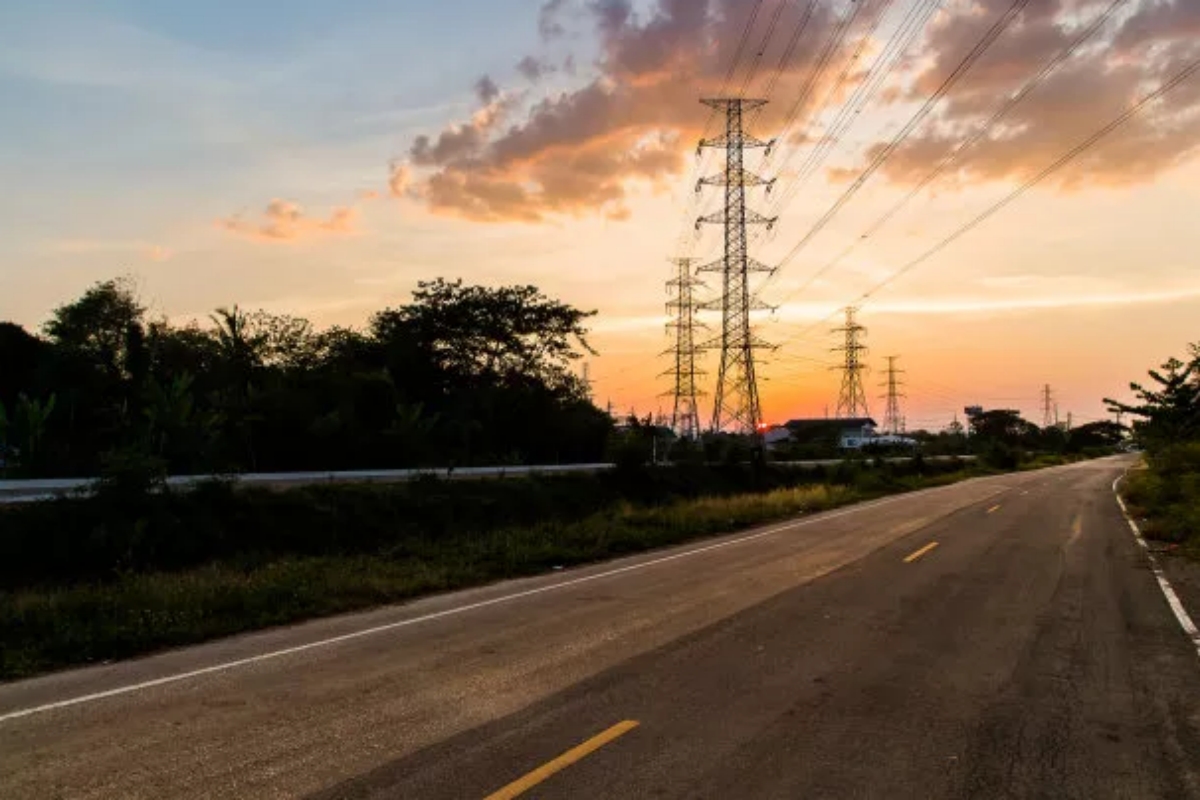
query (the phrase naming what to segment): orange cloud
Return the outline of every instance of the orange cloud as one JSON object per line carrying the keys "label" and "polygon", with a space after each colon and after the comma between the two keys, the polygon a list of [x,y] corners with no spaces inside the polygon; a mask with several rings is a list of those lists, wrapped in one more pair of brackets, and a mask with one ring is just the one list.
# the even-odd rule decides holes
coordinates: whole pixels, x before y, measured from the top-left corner
{"label": "orange cloud", "polygon": [[[992,132],[957,161],[959,183],[1029,178],[1169,78],[1200,53],[1200,4],[1190,0],[1162,0],[1137,5],[1131,14],[1117,16],[1097,36],[1021,102]],[[1081,24],[1089,24],[1108,4],[1081,6],[1078,0],[1047,0],[1029,5],[1021,21],[1003,34],[936,116],[936,120],[906,142],[887,162],[883,171],[896,183],[917,183],[964,138],[990,118],[1006,97],[1015,94],[1049,61],[1075,41]],[[1197,125],[1200,114],[1200,82],[1192,81],[1178,88],[1154,108],[1138,116],[1055,179],[1060,188],[1071,189],[1089,185],[1117,185],[1147,181],[1200,153]],[[1006,0],[979,0],[975,14],[948,14],[930,30],[929,51],[935,55],[917,77],[906,99],[918,101],[936,88],[963,55],[1010,3]],[[870,159],[885,146],[882,142],[867,153]]]}
{"label": "orange cloud", "polygon": [[287,200],[273,199],[267,207],[261,220],[254,222],[247,221],[238,216],[217,220],[216,225],[220,228],[241,236],[264,242],[282,242],[293,241],[315,235],[353,233],[357,209],[350,207],[335,207],[327,219],[308,217],[297,204]]}
{"label": "orange cloud", "polygon": [[[797,29],[808,3],[774,0],[659,0],[635,12],[630,0],[591,0],[584,5],[549,0],[538,22],[546,40],[564,35],[563,17],[589,25],[601,48],[595,76],[586,84],[533,103],[514,125],[523,97],[507,95],[488,78],[475,86],[481,110],[435,135],[417,137],[408,152],[413,171],[402,172],[404,194],[424,200],[432,211],[483,221],[540,221],[551,215],[612,214],[621,207],[631,181],[659,182],[680,176],[709,116],[696,97],[738,92],[751,58],[759,65],[749,96],[771,84],[776,101],[751,119],[753,131],[765,138],[779,132],[813,74],[846,6],[820,3],[799,39],[777,32],[759,52],[768,24],[788,33]],[[1173,71],[1200,49],[1200,3],[1190,0],[1154,0],[1115,17],[1107,32],[1025,101],[1004,125],[963,160],[961,177],[978,181],[1031,175]],[[884,174],[900,184],[919,180],[942,156],[1077,35],[1078,28],[1105,6],[1090,0],[1038,0],[1005,32],[932,119],[889,161]],[[1068,172],[1076,182],[1107,183],[1145,180],[1196,153],[1200,82],[1193,82],[1080,161],[1080,168]],[[1009,5],[1012,0],[978,0],[946,6],[878,96],[877,106],[908,115],[900,103],[925,100]],[[808,96],[820,103],[889,4],[860,3],[849,32]],[[803,107],[785,145],[805,148],[823,136],[812,107]],[[745,26],[758,11],[738,73],[728,80]],[[838,104],[868,73],[855,67],[830,102]],[[531,55],[521,62],[525,77],[534,77],[542,61]]]}
{"label": "orange cloud", "polygon": [[160,245],[148,245],[145,251],[148,258],[153,261],[160,262],[166,261],[170,259],[174,256],[174,251],[170,248]]}
{"label": "orange cloud", "polygon": [[[523,97],[477,91],[483,107],[466,121],[450,125],[438,135],[417,137],[408,154],[419,174],[406,174],[406,189],[436,212],[482,221],[540,221],[551,215],[580,216],[599,212],[612,219],[624,218],[628,183],[644,181],[656,186],[683,173],[709,118],[709,110],[698,103],[698,96],[728,92],[728,69],[757,0],[659,0],[648,12],[635,14],[626,0],[594,0],[581,12],[558,0],[546,3],[538,25],[551,39],[562,33],[561,16],[567,13],[589,21],[602,49],[595,77],[578,88],[534,102],[518,124],[508,125]],[[813,15],[798,46],[789,46],[790,36],[775,36],[760,55],[760,79],[775,78],[778,97],[789,98],[755,115],[753,128],[765,132],[780,127],[819,60],[821,47],[837,21],[838,9],[822,6]],[[799,27],[804,3],[774,0],[769,5],[787,4],[776,17],[780,31]],[[826,69],[814,97],[836,78],[836,70]],[[525,77],[533,77],[533,66],[544,62],[531,56],[522,61]],[[753,39],[763,36],[770,13],[760,15]],[[501,96],[506,104],[499,114],[492,111]]]}

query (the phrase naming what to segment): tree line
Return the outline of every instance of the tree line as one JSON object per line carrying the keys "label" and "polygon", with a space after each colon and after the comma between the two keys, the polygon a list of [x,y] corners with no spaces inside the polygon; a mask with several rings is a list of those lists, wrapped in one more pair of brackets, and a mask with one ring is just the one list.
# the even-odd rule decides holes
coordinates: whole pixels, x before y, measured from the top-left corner
{"label": "tree line", "polygon": [[592,351],[586,339],[589,313],[547,297],[533,286],[479,287],[442,279],[420,283],[408,303],[376,312],[363,330],[341,327],[319,330],[302,317],[228,307],[215,310],[207,321],[180,325],[150,315],[127,278],[97,283],[76,300],[56,308],[38,333],[11,322],[0,322],[0,456],[10,477],[95,475],[134,462],[175,474],[599,461],[613,424],[609,416],[593,405],[572,364]]}

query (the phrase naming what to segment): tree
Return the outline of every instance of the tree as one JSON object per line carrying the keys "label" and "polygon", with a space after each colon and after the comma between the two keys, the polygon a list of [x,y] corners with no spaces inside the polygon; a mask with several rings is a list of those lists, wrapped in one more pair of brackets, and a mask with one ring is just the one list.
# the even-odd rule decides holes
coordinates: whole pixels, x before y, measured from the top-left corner
{"label": "tree", "polygon": [[46,454],[43,447],[49,421],[55,409],[56,397],[52,394],[44,400],[32,399],[23,394],[18,397],[13,421],[7,425],[11,433],[11,441],[15,443],[15,449],[22,467],[26,470],[37,471],[46,459]]}
{"label": "tree", "polygon": [[367,331],[336,328],[317,333],[308,319],[229,306],[214,311],[207,324],[174,325],[164,318],[147,319],[127,280],[114,280],[91,286],[82,298],[56,309],[42,339],[13,324],[0,324],[0,403],[6,405],[8,446],[26,448],[17,397],[54,397],[57,405],[38,428],[36,466],[25,458],[22,467],[38,474],[95,474],[107,464],[165,462],[164,469],[324,469],[457,464],[594,461],[600,459],[613,422],[592,404],[570,365],[588,351],[585,322],[592,315],[545,296],[533,287],[488,288],[441,280],[420,284],[410,303],[376,313]]}
{"label": "tree", "polygon": [[1172,357],[1157,370],[1150,370],[1148,374],[1158,388],[1135,382],[1129,385],[1140,402],[1131,405],[1107,398],[1105,402],[1111,411],[1129,414],[1135,417],[1134,430],[1139,439],[1152,447],[1193,439],[1200,433],[1200,342],[1189,346],[1190,359],[1187,363]]}
{"label": "tree", "polygon": [[583,389],[567,367],[584,352],[594,353],[586,339],[588,331],[583,323],[596,312],[585,312],[549,298],[530,285],[495,288],[462,285],[462,281],[438,280],[419,283],[410,305],[379,313],[371,324],[377,338],[386,339],[399,335],[409,337],[440,370],[460,378],[508,381],[522,378],[535,379],[547,387],[577,392]]}
{"label": "tree", "polygon": [[973,436],[979,439],[995,441],[1011,446],[1027,444],[1036,438],[1039,430],[1036,425],[1021,418],[1018,412],[1014,410],[999,409],[986,411],[971,416],[969,422]]}
{"label": "tree", "polygon": [[0,322],[0,404],[13,406],[19,394],[34,389],[40,368],[48,357],[49,346],[45,341],[31,334],[21,326],[11,322]]}
{"label": "tree", "polygon": [[1074,451],[1089,449],[1111,448],[1119,445],[1124,442],[1127,432],[1124,426],[1108,420],[1099,420],[1075,428],[1070,432],[1069,443],[1070,449]]}
{"label": "tree", "polygon": [[44,333],[59,347],[76,351],[86,357],[88,361],[114,379],[124,377],[127,366],[126,345],[131,327],[139,325],[145,311],[136,298],[131,280],[122,278],[95,284],[78,300],[55,309],[50,320],[43,326]]}

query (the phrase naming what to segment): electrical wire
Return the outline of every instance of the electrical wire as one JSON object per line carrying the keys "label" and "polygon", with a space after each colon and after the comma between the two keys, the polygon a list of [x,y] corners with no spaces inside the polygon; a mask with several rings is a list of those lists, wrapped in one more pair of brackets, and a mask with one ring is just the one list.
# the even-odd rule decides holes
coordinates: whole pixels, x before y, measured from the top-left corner
{"label": "electrical wire", "polygon": [[1115,0],[1065,48],[1046,64],[1014,94],[1007,98],[983,124],[956,146],[899,201],[871,224],[863,234],[855,239],[832,260],[820,269],[789,295],[788,300],[804,291],[826,274],[841,264],[857,247],[877,233],[925,189],[983,139],[1037,88],[1071,58],[1104,27],[1121,7],[1127,4],[1129,0]]}
{"label": "electrical wire", "polygon": [[981,39],[906,124],[891,142],[878,153],[872,161],[779,264],[778,269],[786,266],[820,233],[908,138],[941,101],[989,49],[999,37],[1016,19],[1031,0],[1014,0],[1010,7],[1001,15]]}
{"label": "electrical wire", "polygon": [[[1142,97],[1139,101],[1077,144],[1020,186],[922,253],[908,262],[852,301],[849,305],[860,306],[884,289],[923,264],[1018,200],[1031,190],[1069,165],[1126,124],[1153,103],[1160,99],[1200,71],[1200,59],[1195,59],[1154,91]],[[797,336],[801,339],[834,316],[834,314],[807,328]]]}

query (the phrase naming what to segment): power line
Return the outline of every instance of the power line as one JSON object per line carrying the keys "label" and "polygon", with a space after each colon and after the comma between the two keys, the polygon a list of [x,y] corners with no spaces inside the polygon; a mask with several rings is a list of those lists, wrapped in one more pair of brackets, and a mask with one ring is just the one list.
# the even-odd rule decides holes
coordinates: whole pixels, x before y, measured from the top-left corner
{"label": "power line", "polygon": [[[806,108],[821,78],[841,47],[850,28],[867,2],[852,0],[831,28],[816,65],[808,74],[807,78],[799,94],[784,118],[777,140],[786,144],[797,121]],[[814,1],[807,10],[789,47],[793,49],[801,34],[806,27],[816,6]],[[795,154],[794,148],[776,174],[783,173]],[[781,74],[784,64],[781,60],[771,87]],[[763,165],[770,165],[774,151],[769,151]],[[752,241],[758,242],[757,235]]]}
{"label": "power line", "polygon": [[849,29],[866,3],[852,2],[841,17],[834,25],[819,58],[818,63],[810,73],[799,95],[789,110],[779,135],[779,140],[786,143],[797,120],[808,104],[819,80],[840,48]]}
{"label": "power line", "polygon": [[766,32],[762,38],[751,67],[744,78],[738,95],[744,97],[751,83],[756,76],[766,50],[780,21],[781,16],[789,4],[789,0],[779,0]]}
{"label": "power line", "polygon": [[808,27],[818,4],[819,0],[810,0],[800,19],[794,28],[792,36],[785,50],[781,55],[779,62],[773,75],[767,85],[764,96],[770,98],[790,61],[798,45],[799,41]]}
{"label": "power line", "polygon": [[[912,5],[874,61],[865,79],[860,82],[799,169],[795,180],[787,188],[774,207],[778,210],[785,208],[828,158],[865,107],[878,92],[893,73],[900,59],[941,4],[941,0],[920,0]],[[885,17],[888,9],[886,4],[874,22],[861,38],[855,52],[847,62],[837,82],[827,95],[827,101],[838,95],[854,64],[861,56]]]}
{"label": "power line", "polygon": [[1149,105],[1164,96],[1200,70],[1200,59],[1196,59],[1156,90],[1143,98],[1093,134],[1082,141],[1058,159],[1012,192],[913,260],[909,262],[859,297],[857,302],[864,302],[885,287],[925,262],[1004,209],[1041,183],[1074,161],[1132,119]]}
{"label": "power line", "polygon": [[855,239],[831,261],[814,274],[792,293],[789,298],[804,291],[823,276],[839,265],[862,243],[875,235],[926,188],[992,131],[998,124],[1100,31],[1112,17],[1129,0],[1116,0],[1068,45],[1046,64],[1015,93],[1007,98],[996,110],[993,115],[943,157],[904,197],[870,225],[864,233]]}
{"label": "power line", "polygon": [[949,91],[961,80],[1024,9],[1031,0],[1014,0],[1011,6],[1005,11],[972,49],[887,146],[883,148],[863,171],[780,263],[780,268],[789,263],[819,234],[896,151],[928,116]]}
{"label": "power line", "polygon": [[[745,48],[761,10],[764,0],[757,0],[744,27],[733,59],[728,69],[719,94],[723,96],[728,94],[730,85],[741,61]],[[690,195],[685,207],[679,227],[681,232],[677,238],[676,253],[689,254],[694,246],[694,238],[689,235],[691,220],[696,210],[695,195]],[[714,108],[708,115],[703,130],[702,139],[711,136],[713,125],[720,115]],[[693,184],[707,167],[707,164],[698,159],[694,166],[689,184]]]}
{"label": "power line", "polygon": [[[1127,123],[1147,107],[1164,96],[1187,80],[1200,70],[1200,58],[1190,63],[1156,90],[1144,96],[1139,101],[1098,130],[1086,138],[1030,179],[930,248],[895,271],[851,302],[855,305],[862,305],[882,290],[927,261],[1019,199],[1025,194],[1067,166]],[[795,338],[801,339],[831,319],[836,312],[800,331]]]}

